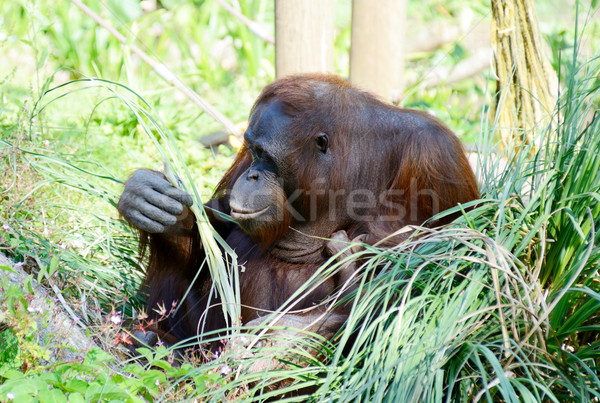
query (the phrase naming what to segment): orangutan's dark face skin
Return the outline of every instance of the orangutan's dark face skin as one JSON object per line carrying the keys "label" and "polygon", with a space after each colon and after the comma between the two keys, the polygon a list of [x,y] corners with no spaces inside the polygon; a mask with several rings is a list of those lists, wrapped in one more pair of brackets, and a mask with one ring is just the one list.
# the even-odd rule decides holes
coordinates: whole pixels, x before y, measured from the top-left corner
{"label": "orangutan's dark face skin", "polygon": [[294,178],[289,175],[290,167],[286,165],[285,158],[292,146],[288,135],[291,118],[285,115],[280,104],[276,102],[271,102],[258,108],[254,113],[244,137],[246,147],[251,157],[251,165],[235,182],[231,190],[230,199],[231,216],[235,219],[245,233],[256,236],[272,227],[274,223],[282,223],[287,215],[286,207],[287,197],[284,186],[293,187]]}

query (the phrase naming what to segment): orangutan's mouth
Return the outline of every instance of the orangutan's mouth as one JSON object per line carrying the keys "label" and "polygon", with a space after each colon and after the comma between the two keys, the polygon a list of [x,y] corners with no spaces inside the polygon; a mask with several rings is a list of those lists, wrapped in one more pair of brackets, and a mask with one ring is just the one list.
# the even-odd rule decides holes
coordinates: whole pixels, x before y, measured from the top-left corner
{"label": "orangutan's mouth", "polygon": [[231,217],[235,219],[236,220],[250,220],[258,218],[268,210],[270,206],[268,206],[263,209],[256,211],[246,211],[236,210],[232,208],[231,211]]}

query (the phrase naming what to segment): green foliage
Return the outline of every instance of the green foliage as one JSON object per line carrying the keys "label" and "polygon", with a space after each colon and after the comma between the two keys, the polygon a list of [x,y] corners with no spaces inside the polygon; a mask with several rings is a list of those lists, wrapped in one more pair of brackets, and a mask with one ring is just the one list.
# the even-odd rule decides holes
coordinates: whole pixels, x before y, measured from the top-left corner
{"label": "green foliage", "polygon": [[[24,366],[25,368],[30,364],[49,358],[49,352],[37,343],[37,337],[38,323],[44,327],[45,318],[29,306],[33,291],[31,287],[32,276],[28,276],[24,284],[19,285],[8,281],[8,277],[3,275],[0,280],[0,377],[2,372]],[[13,270],[8,266],[0,266],[0,270],[11,272]]]}
{"label": "green foliage", "polygon": [[[36,313],[28,306],[32,291],[27,282],[23,285],[9,284],[7,277],[2,276],[0,282],[0,401],[29,402],[114,401],[135,402],[152,401],[163,396],[183,396],[197,390],[202,390],[210,384],[219,383],[221,376],[196,370],[189,364],[173,366],[173,352],[162,347],[155,350],[139,349],[139,360],[123,364],[119,371],[115,370],[115,357],[97,347],[90,349],[82,362],[76,361],[53,364],[49,366],[42,364],[49,359],[49,352],[38,344],[37,335],[37,323],[44,320],[42,313]],[[0,270],[13,271],[9,266],[1,266]]]}
{"label": "green foliage", "polygon": [[[600,295],[598,279],[600,204],[598,89],[599,61],[578,62],[577,53],[597,51],[594,40],[577,49],[579,28],[541,26],[550,44],[554,67],[565,70],[555,126],[537,129],[540,140],[536,148],[505,154],[506,167],[494,147],[494,132],[480,116],[492,76],[426,90],[408,89],[404,105],[430,111],[453,127],[464,140],[479,144],[483,199],[453,225],[437,232],[421,229],[410,240],[390,250],[371,247],[354,257],[364,263],[353,306],[351,317],[335,339],[338,348],[320,338],[290,341],[267,335],[254,344],[255,336],[264,326],[245,336],[254,343],[240,352],[232,348],[209,361],[191,355],[176,365],[171,349],[140,350],[141,360],[127,360],[111,342],[127,338],[104,325],[107,313],[118,312],[129,329],[143,303],[136,294],[143,274],[136,257],[136,236],[118,218],[114,208],[124,179],[139,166],[162,168],[162,159],[149,140],[160,137],[156,125],[171,133],[187,171],[205,200],[235,153],[225,145],[208,151],[195,140],[218,126],[154,75],[123,46],[70,3],[24,0],[0,3],[0,50],[8,56],[9,68],[0,60],[0,246],[16,261],[34,260],[37,266],[23,285],[0,282],[0,401],[140,401],[221,400],[260,401],[290,392],[290,400],[307,400],[293,395],[301,387],[313,391],[308,400],[365,401],[590,401],[598,398]],[[212,1],[161,1],[162,8],[152,12],[142,11],[140,2],[127,0],[88,4],[137,45],[173,69],[188,84],[235,121],[244,120],[260,88],[274,77],[273,49]],[[59,290],[103,347],[90,350],[83,362],[46,363],[47,351],[36,338],[39,316],[28,311],[32,279]],[[412,26],[434,23],[443,16],[460,17],[465,1],[428,0],[408,3]],[[457,43],[409,60],[407,70],[425,74],[436,65],[452,66],[468,57],[470,50]],[[336,72],[348,74],[350,1],[337,2]],[[240,11],[266,28],[272,27],[273,2],[239,0]],[[335,266],[319,271],[298,293],[305,292],[333,274]],[[479,16],[488,15],[488,3],[479,1],[467,5]],[[273,360],[280,366],[267,371],[252,372],[251,366]],[[592,21],[587,28],[597,38],[598,24]],[[219,341],[220,335],[204,335],[207,341]]]}
{"label": "green foliage", "polygon": [[[288,378],[283,391],[305,388],[318,389],[309,399],[316,401],[499,401],[591,401],[600,397],[598,380],[600,300],[600,287],[598,282],[600,209],[600,138],[598,106],[600,59],[595,58],[580,64],[575,56],[562,81],[565,90],[557,106],[554,125],[537,128],[538,144],[508,150],[501,160],[486,153],[494,137],[494,128],[484,131],[481,142],[481,174],[485,179],[483,200],[453,210],[465,213],[454,225],[437,231],[421,229],[408,241],[390,249],[370,248],[354,258],[361,259],[370,256],[360,269],[361,279],[346,327],[337,337],[338,348],[330,354],[323,353],[325,364],[315,364],[304,358],[305,371],[299,371],[289,347],[275,347],[276,353],[257,350],[257,355],[274,356],[289,365],[283,370],[267,372],[257,386],[244,389],[244,385],[256,385],[257,376],[240,365],[240,375],[219,390],[198,394],[207,400],[221,393],[238,393],[239,400],[260,401],[284,392],[271,390]],[[329,275],[330,271],[322,271],[305,288],[313,287]]]}
{"label": "green foliage", "polygon": [[88,352],[83,362],[74,362],[62,363],[49,367],[23,372],[0,367],[0,400],[8,398],[15,402],[86,402],[93,401],[97,402],[114,401],[133,402],[154,401],[164,394],[169,392],[173,398],[179,393],[188,393],[194,389],[202,390],[209,383],[216,379],[214,374],[198,374],[189,378],[179,386],[173,388],[168,385],[193,370],[188,364],[180,367],[173,366],[166,358],[170,353],[163,347],[154,352],[141,351],[141,358],[147,360],[147,364],[132,363],[125,365],[118,373],[111,369],[110,365],[114,365],[115,358],[95,346]]}
{"label": "green foliage", "polygon": [[110,0],[106,3],[108,8],[116,20],[120,21],[123,23],[130,23],[135,20],[141,17],[143,13],[142,7],[138,1],[132,0],[123,0],[119,1],[115,0]]}
{"label": "green foliage", "polygon": [[600,356],[598,284],[600,210],[599,129],[600,119],[595,112],[599,102],[597,76],[600,70],[597,58],[579,65],[575,55],[562,83],[566,89],[557,107],[555,125],[538,130],[540,141],[533,149],[520,148],[515,154],[508,153],[507,169],[499,169],[499,160],[484,154],[482,160],[487,187],[482,201],[459,221],[476,231],[469,234],[459,227],[420,236],[393,252],[377,251],[378,277],[365,284],[360,301],[354,307],[348,325],[359,334],[347,357],[339,357],[338,367],[330,370],[321,397],[334,396],[334,400],[381,400],[390,395],[401,401],[439,401],[449,397],[512,401],[588,401],[598,397],[599,386],[597,364]]}

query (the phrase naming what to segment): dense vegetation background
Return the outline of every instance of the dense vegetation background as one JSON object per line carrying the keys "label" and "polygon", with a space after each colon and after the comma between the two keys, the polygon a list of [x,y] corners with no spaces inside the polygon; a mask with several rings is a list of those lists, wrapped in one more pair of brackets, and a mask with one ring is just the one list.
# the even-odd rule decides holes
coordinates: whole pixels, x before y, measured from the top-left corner
{"label": "dense vegetation background", "polygon": [[[312,346],[327,358],[319,362],[296,350],[295,364],[260,375],[246,371],[253,359],[283,353],[276,348],[255,348],[253,357],[223,357],[205,363],[205,357],[191,354],[183,365],[175,365],[171,350],[143,351],[144,360],[131,359],[123,345],[129,329],[142,321],[137,290],[143,274],[136,260],[136,237],[118,218],[115,207],[124,179],[139,167],[162,168],[162,158],[152,140],[165,136],[176,143],[204,201],[236,153],[228,144],[205,149],[197,140],[220,126],[70,2],[16,0],[0,4],[0,249],[31,276],[20,285],[0,276],[0,401],[179,400],[262,399],[282,393],[271,388],[314,388],[313,400],[416,401],[469,400],[541,401],[587,401],[599,397],[600,336],[600,284],[598,280],[600,201],[600,129],[597,117],[600,31],[595,1],[537,2],[538,19],[549,59],[560,76],[561,97],[554,113],[555,125],[534,128],[538,141],[527,148],[503,151],[495,147],[497,130],[487,113],[494,90],[494,73],[487,70],[457,82],[422,85],[436,68],[458,66],[477,50],[465,39],[471,27],[489,26],[491,10],[487,0],[408,1],[408,45],[440,25],[461,26],[465,34],[434,49],[412,51],[407,58],[407,82],[401,105],[426,110],[444,120],[479,157],[477,169],[483,197],[477,208],[464,215],[455,225],[438,232],[425,233],[390,251],[370,249],[353,315],[336,341],[343,346],[351,333],[357,338],[343,354],[323,341]],[[181,79],[236,123],[244,121],[260,89],[274,78],[274,49],[214,1],[160,1],[91,1],[89,6],[156,60],[171,68]],[[38,336],[47,314],[30,308],[37,282],[50,289],[54,304],[71,311],[97,345],[83,360],[57,361],[49,349],[58,342]],[[351,1],[336,1],[336,73],[347,77]],[[273,1],[242,0],[234,2],[241,12],[271,33],[273,24]]]}

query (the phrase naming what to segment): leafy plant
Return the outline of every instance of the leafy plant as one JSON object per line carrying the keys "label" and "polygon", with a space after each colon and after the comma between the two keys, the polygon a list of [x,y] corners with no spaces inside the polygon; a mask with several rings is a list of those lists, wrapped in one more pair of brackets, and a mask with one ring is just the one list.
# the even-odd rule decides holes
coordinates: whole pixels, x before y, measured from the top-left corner
{"label": "leafy plant", "polygon": [[[38,327],[38,318],[43,326],[43,319],[39,313],[29,307],[29,300],[33,292],[31,285],[32,276],[27,277],[25,283],[21,285],[9,282],[8,276],[2,275],[0,279],[0,352],[0,372],[15,368],[26,368],[33,363],[49,358],[49,352],[43,347],[37,344],[36,334]],[[0,266],[0,271],[13,272],[11,266]]]}
{"label": "leafy plant", "polygon": [[[0,379],[4,380],[0,386],[0,401],[7,398],[15,402],[47,401],[66,402],[103,401],[116,401],[133,402],[154,401],[162,396],[169,396],[174,400],[195,390],[203,390],[206,385],[219,380],[220,376],[213,374],[199,374],[188,376],[192,369],[190,365],[174,366],[169,362],[171,353],[163,347],[154,351],[140,350],[141,357],[148,362],[144,365],[134,362],[127,364],[118,372],[111,369],[116,358],[98,348],[91,349],[82,362],[73,362],[61,363],[48,367],[43,367],[25,373],[12,369],[0,369]],[[169,383],[183,375],[188,379],[175,388]]]}
{"label": "leafy plant", "polygon": [[[204,150],[194,140],[216,125],[161,84],[117,42],[82,16],[70,3],[25,0],[1,3],[3,29],[13,30],[9,39],[0,39],[3,51],[10,42],[25,57],[34,52],[33,71],[24,62],[0,80],[0,174],[0,246],[18,262],[30,257],[41,264],[30,276],[60,290],[105,350],[91,349],[83,362],[45,363],[46,351],[35,338],[37,324],[28,309],[29,287],[0,284],[0,401],[179,400],[222,400],[257,401],[276,399],[324,401],[590,401],[598,398],[600,295],[598,279],[600,201],[598,97],[598,58],[581,63],[576,45],[571,58],[563,55],[571,34],[558,31],[551,42],[555,66],[569,67],[561,79],[563,91],[552,126],[536,128],[539,141],[535,147],[502,153],[493,148],[496,128],[484,117],[478,140],[483,199],[474,204],[456,209],[465,213],[454,225],[437,231],[418,227],[409,241],[389,250],[370,246],[352,258],[361,262],[356,293],[343,299],[354,304],[351,317],[332,343],[310,334],[291,340],[268,333],[266,324],[236,335],[216,356],[208,357],[196,351],[176,366],[172,349],[140,350],[140,360],[129,360],[112,342],[128,340],[120,327],[105,327],[106,315],[116,314],[129,329],[143,303],[137,295],[144,262],[137,262],[135,234],[117,218],[114,208],[124,179],[135,167],[152,166],[161,169],[165,153],[176,163],[176,170],[201,201],[231,161],[231,149]],[[140,15],[137,2],[112,2],[108,19],[161,61],[177,60],[177,73],[236,120],[244,119],[258,90],[273,75],[273,47],[250,34],[246,27],[213,2],[162,1],[163,9]],[[485,84],[469,82],[441,87],[407,97],[406,105],[433,111],[468,139],[475,141],[479,101],[486,96]],[[432,21],[442,12],[456,16],[465,2],[432,0],[431,7],[409,5],[414,20]],[[240,10],[260,23],[270,24],[271,6],[268,1],[239,1]],[[344,263],[331,261],[295,297],[315,287]],[[338,21],[337,54],[346,54],[349,35],[348,18]],[[34,83],[39,101],[33,107],[21,75],[51,78]],[[464,57],[464,49],[450,45],[455,61]],[[410,63],[437,63],[440,53]],[[173,154],[159,152],[151,144],[169,145]],[[220,334],[205,334],[205,341],[220,341]],[[336,69],[344,72],[346,59],[339,59]],[[483,16],[487,8],[480,2],[474,5]],[[177,347],[190,347],[191,340]]]}

